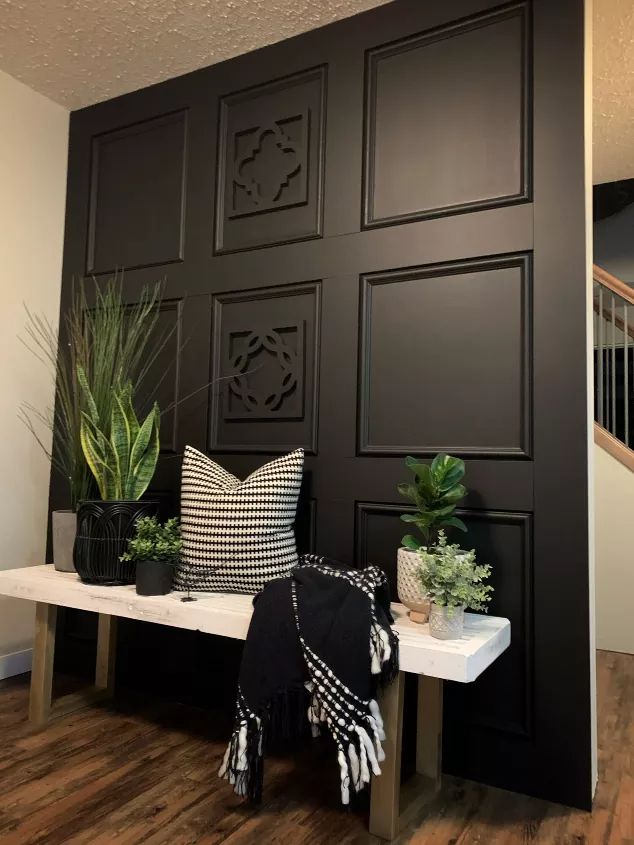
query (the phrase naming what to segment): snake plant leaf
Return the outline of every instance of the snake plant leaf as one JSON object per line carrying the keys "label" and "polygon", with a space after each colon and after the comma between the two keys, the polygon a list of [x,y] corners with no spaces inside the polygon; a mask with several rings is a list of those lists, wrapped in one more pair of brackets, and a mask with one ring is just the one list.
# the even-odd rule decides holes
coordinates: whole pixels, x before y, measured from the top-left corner
{"label": "snake plant leaf", "polygon": [[146,490],[153,477],[158,459],[160,446],[159,429],[160,412],[157,402],[152,409],[142,424],[132,450],[130,461],[130,471],[127,487],[127,496],[132,499],[138,500]]}
{"label": "snake plant leaf", "polygon": [[127,422],[130,433],[130,445],[134,444],[138,435],[140,426],[132,402],[133,389],[132,385],[129,381],[123,388],[120,395],[120,400]]}
{"label": "snake plant leaf", "polygon": [[113,451],[110,443],[92,421],[86,412],[82,412],[82,421],[80,431],[82,449],[88,465],[97,483],[101,497],[105,500],[111,500],[120,496],[117,483],[117,478],[113,469]]}
{"label": "snake plant leaf", "polygon": [[[116,460],[116,468],[117,476],[120,481],[120,487],[123,487],[128,476],[132,442],[129,424],[121,399],[121,394],[115,392],[112,410],[110,440]],[[124,494],[123,488],[121,489],[121,498]]]}
{"label": "snake plant leaf", "polygon": [[99,425],[99,415],[96,404],[89,386],[84,368],[80,364],[77,367],[77,377],[81,390],[82,395],[88,409],[90,419],[95,425]]}

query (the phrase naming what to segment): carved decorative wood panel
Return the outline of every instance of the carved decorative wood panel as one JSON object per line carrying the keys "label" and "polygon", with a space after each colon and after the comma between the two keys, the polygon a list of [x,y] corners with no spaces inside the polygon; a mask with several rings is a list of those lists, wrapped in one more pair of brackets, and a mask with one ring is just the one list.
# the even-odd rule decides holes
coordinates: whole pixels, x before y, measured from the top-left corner
{"label": "carved decorative wood panel", "polygon": [[317,346],[319,334],[320,282],[300,284],[218,295],[213,298],[213,334],[210,449],[224,451],[251,451],[276,452],[302,445],[310,453],[316,451],[317,421],[316,399],[318,363]]}
{"label": "carved decorative wood panel", "polygon": [[371,227],[525,201],[530,198],[529,137],[529,88],[528,9],[522,3],[434,29],[396,43],[372,49],[367,53],[364,226]]}
{"label": "carved decorative wood panel", "polygon": [[[229,368],[234,374],[226,385],[224,419],[264,420],[269,419],[303,420],[304,398],[304,382],[303,371],[305,334],[303,322],[290,325],[264,328],[247,332],[233,332],[229,334]],[[273,369],[264,390],[253,387],[253,381],[260,369]]]}
{"label": "carved decorative wood panel", "polygon": [[321,67],[226,97],[221,100],[216,229],[216,248],[219,253],[320,236],[322,229],[321,211],[322,201],[325,68]]}
{"label": "carved decorative wood panel", "polygon": [[183,110],[95,136],[92,141],[92,155],[86,272],[90,274],[106,273],[118,269],[131,269],[172,263],[183,259],[186,167],[187,157],[187,111]]}
{"label": "carved decorative wood panel", "polygon": [[[516,255],[367,275],[361,278],[361,303],[358,444],[359,454],[434,454],[440,451],[466,456],[527,457],[531,451],[531,287],[530,256]],[[443,390],[443,401],[435,400]]]}

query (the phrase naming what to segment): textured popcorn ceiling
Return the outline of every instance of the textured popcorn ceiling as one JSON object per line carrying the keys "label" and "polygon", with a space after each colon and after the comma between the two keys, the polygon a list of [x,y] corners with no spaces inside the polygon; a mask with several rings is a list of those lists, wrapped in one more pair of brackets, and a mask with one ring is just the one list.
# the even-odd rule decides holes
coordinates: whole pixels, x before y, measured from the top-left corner
{"label": "textured popcorn ceiling", "polygon": [[594,0],[593,47],[593,180],[595,184],[620,179],[634,177],[634,0]]}
{"label": "textured popcorn ceiling", "polygon": [[0,0],[0,68],[40,92],[72,110],[194,70],[380,5],[387,0]]}
{"label": "textured popcorn ceiling", "polygon": [[[0,68],[42,93],[73,110],[240,54],[381,4],[387,0],[0,0]],[[594,0],[594,183],[634,177],[634,0]]]}

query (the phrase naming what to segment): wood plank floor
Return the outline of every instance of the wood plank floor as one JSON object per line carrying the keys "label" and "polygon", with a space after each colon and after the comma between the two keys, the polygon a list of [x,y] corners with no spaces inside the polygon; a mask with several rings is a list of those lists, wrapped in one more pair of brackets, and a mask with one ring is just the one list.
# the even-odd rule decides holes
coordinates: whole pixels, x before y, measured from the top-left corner
{"label": "wood plank floor", "polygon": [[[370,845],[379,841],[367,833],[367,818],[362,808],[350,813],[339,810],[336,766],[327,747],[306,749],[294,758],[281,756],[267,762],[265,800],[258,810],[243,804],[215,774],[224,748],[228,725],[211,723],[209,715],[179,705],[118,701],[116,706],[97,706],[57,721],[43,731],[34,731],[26,720],[28,689],[25,678],[0,683],[0,844],[7,845],[200,845],[267,843],[290,845]],[[405,845],[634,845],[634,656],[600,652],[598,657],[600,781],[592,815],[456,779],[447,779],[439,798],[397,840]]]}

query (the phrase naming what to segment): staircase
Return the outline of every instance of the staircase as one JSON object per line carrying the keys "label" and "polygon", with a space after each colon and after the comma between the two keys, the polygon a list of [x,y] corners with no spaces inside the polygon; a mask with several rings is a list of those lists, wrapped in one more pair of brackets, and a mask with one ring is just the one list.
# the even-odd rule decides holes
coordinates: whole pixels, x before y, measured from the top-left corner
{"label": "staircase", "polygon": [[634,289],[595,264],[593,269],[594,341],[594,397],[595,442],[634,472],[634,362]]}
{"label": "staircase", "polygon": [[630,517],[634,497],[634,368],[634,289],[596,265],[593,269],[594,371],[595,450],[594,455],[595,591],[596,642],[599,649],[634,654],[634,621],[632,615],[632,596],[634,592],[634,567],[631,562],[634,545],[634,523]]}

